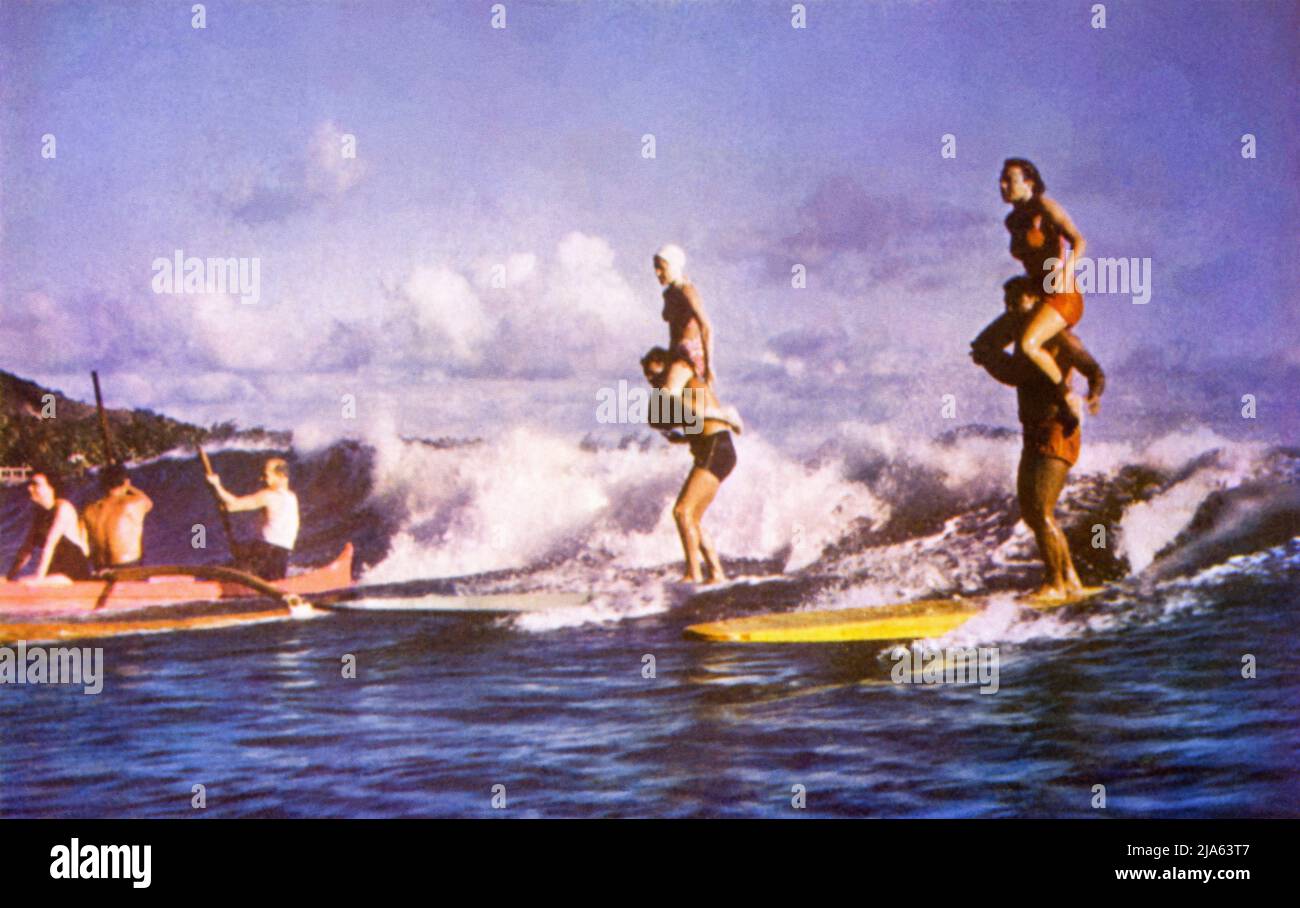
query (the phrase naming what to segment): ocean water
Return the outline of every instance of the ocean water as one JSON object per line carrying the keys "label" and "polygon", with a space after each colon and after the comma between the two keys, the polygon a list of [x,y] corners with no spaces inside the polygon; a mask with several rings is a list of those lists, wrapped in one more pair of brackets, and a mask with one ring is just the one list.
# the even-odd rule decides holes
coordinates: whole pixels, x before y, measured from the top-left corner
{"label": "ocean water", "polygon": [[[1008,495],[1019,439],[979,429],[912,447],[872,444],[851,432],[818,451],[792,455],[749,435],[740,440],[741,466],[708,516],[731,572],[766,579],[693,595],[671,581],[680,568],[667,508],[686,467],[680,452],[632,439],[613,445],[578,445],[520,430],[489,449],[474,443],[343,444],[296,458],[295,481],[304,505],[303,561],[324,561],[351,538],[363,564],[354,606],[406,605],[404,611],[352,611],[210,631],[120,636],[86,644],[104,648],[104,691],[93,697],[63,686],[0,686],[0,815],[11,817],[644,817],[1250,817],[1300,815],[1300,662],[1295,610],[1300,591],[1299,451],[1187,431],[1141,445],[1096,444],[1074,475],[1060,510],[1086,582],[1110,584],[1097,601],[1042,614],[1003,601],[934,645],[998,648],[999,688],[893,683],[889,643],[780,646],[713,644],[683,639],[686,625],[727,617],[804,609],[866,606],[939,594],[1025,589],[1038,577],[1033,548]],[[189,548],[192,524],[214,519],[190,461],[177,456],[141,466],[136,480],[160,501],[145,538],[152,560],[219,560],[224,552]],[[437,593],[545,590],[591,592],[589,605],[511,618],[419,612],[419,602]],[[7,489],[0,512],[6,559],[26,519],[21,490]],[[227,450],[216,461],[231,487],[251,484],[259,453]],[[192,807],[194,785],[205,786],[206,808]],[[356,658],[357,678],[342,677],[346,656]],[[1108,531],[1104,547],[1092,547],[1098,524]]]}

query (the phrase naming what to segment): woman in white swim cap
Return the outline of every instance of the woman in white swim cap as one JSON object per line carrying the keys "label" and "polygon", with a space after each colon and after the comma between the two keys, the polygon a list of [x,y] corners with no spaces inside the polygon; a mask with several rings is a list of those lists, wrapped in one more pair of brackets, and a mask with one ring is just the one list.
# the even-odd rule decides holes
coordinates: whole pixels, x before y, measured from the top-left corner
{"label": "woman in white swim cap", "polygon": [[686,253],[677,244],[666,244],[657,251],[654,258],[654,270],[660,284],[664,287],[662,317],[669,324],[670,336],[668,349],[674,357],[664,387],[669,394],[678,394],[693,374],[712,387],[714,379],[712,368],[712,330],[696,289],[685,277]]}

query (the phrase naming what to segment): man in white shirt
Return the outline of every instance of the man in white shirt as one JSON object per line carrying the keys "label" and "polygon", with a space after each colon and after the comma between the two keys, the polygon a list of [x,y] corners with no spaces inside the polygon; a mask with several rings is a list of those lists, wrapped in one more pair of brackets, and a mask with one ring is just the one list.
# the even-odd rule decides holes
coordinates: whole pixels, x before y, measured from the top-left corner
{"label": "man in white shirt", "polygon": [[239,568],[268,580],[279,580],[286,576],[289,558],[294,547],[299,529],[299,509],[297,496],[290,490],[288,466],[285,460],[273,456],[265,462],[263,474],[264,488],[245,496],[235,496],[223,488],[219,474],[209,473],[206,478],[229,511],[236,512],[260,510],[262,514],[259,538],[236,547],[236,561]]}

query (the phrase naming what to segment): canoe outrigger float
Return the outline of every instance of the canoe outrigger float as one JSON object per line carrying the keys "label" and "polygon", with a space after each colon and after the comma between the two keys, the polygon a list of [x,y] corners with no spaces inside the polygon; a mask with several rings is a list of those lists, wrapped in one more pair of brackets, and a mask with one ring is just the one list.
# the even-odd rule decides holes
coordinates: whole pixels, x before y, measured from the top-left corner
{"label": "canoe outrigger float", "polygon": [[[309,611],[311,607],[301,596],[345,589],[352,586],[353,545],[349,542],[331,563],[272,583],[228,567],[172,565],[118,569],[99,579],[55,585],[39,585],[0,581],[0,641],[67,639],[178,629],[218,627],[286,617],[296,610]],[[159,616],[155,610],[194,612],[182,607],[267,597],[278,600],[273,609],[260,602],[255,610],[168,616]]]}

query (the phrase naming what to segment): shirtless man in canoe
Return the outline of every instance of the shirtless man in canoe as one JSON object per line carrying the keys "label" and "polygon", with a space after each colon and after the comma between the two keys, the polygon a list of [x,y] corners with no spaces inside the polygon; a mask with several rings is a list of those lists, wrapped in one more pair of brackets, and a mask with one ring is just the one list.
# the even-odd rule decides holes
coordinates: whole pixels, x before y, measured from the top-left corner
{"label": "shirtless man in canoe", "polygon": [[[1087,403],[1090,413],[1098,414],[1105,381],[1103,370],[1067,326],[1044,343],[1043,349],[1051,356],[1063,377],[1061,385],[1054,384],[1020,349],[1017,340],[1039,302],[1042,290],[1026,275],[1005,282],[1006,316],[995,321],[972,342],[972,358],[996,380],[1017,388],[1019,417],[1023,427],[1023,446],[1017,481],[1021,517],[1033,532],[1046,568],[1046,580],[1036,595],[1046,599],[1064,599],[1083,590],[1070,555],[1067,540],[1053,514],[1070,469],[1080,456],[1081,430],[1070,403],[1062,399],[1061,386],[1068,386],[1071,371],[1077,369],[1088,381]],[[1005,348],[1015,342],[1015,349],[1009,354]]]}
{"label": "shirtless man in canoe", "polygon": [[34,512],[30,529],[7,574],[7,580],[14,581],[36,552],[40,551],[34,575],[22,581],[33,584],[52,583],[57,584],[90,579],[91,571],[87,545],[75,506],[61,495],[59,480],[48,472],[34,472],[27,481],[27,490],[34,505]]}
{"label": "shirtless man in canoe", "polygon": [[263,471],[264,488],[245,496],[234,496],[222,486],[220,476],[210,472],[205,477],[230,512],[261,511],[260,538],[236,546],[236,567],[267,580],[280,580],[286,577],[289,558],[295,545],[299,529],[299,507],[297,495],[290,490],[288,465],[281,457],[271,457],[265,463]]}
{"label": "shirtless man in canoe", "polygon": [[99,478],[103,497],[85,507],[81,518],[93,566],[98,571],[119,567],[137,566],[142,561],[142,537],[145,518],[154,505],[148,495],[132,485],[126,468],[118,464],[109,464],[100,471]]}
{"label": "shirtless man in canoe", "polygon": [[[720,582],[727,579],[713,542],[701,526],[701,520],[723,482],[735,467],[737,460],[729,423],[702,415],[717,409],[718,404],[708,385],[692,373],[677,400],[682,400],[699,412],[687,412],[665,405],[659,413],[660,419],[651,425],[664,432],[670,443],[689,444],[694,463],[674,505],[673,512],[686,559],[685,581],[705,583],[701,562],[709,569],[709,582]],[[644,377],[656,389],[663,390],[673,360],[670,351],[655,346],[641,361]],[[687,431],[670,431],[683,426]]]}

